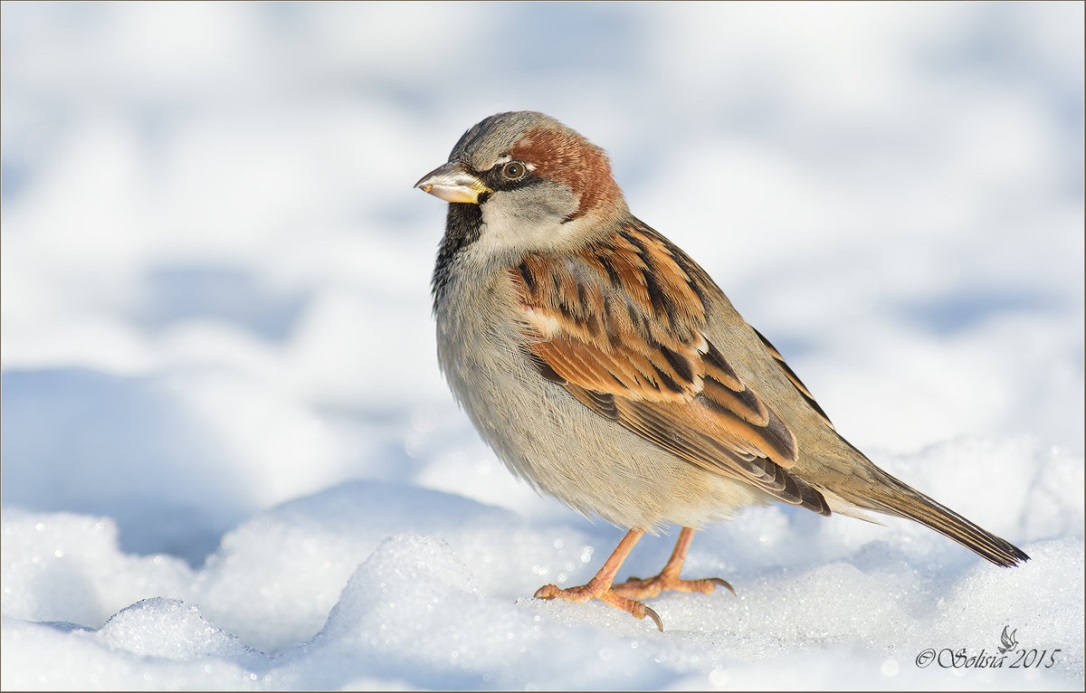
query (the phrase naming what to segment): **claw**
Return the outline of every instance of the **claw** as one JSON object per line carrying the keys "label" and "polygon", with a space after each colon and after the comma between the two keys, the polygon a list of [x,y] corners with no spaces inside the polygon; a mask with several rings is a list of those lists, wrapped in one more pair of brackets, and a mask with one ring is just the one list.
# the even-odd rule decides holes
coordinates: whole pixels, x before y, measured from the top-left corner
{"label": "claw", "polygon": [[548,584],[539,588],[534,594],[534,598],[550,600],[558,596],[561,590],[556,585]]}
{"label": "claw", "polygon": [[649,616],[655,623],[659,631],[663,632],[664,628],[663,627],[662,621],[659,616],[654,610],[649,607],[643,605],[647,616]]}
{"label": "claw", "polygon": [[708,581],[716,585],[722,586],[732,593],[732,595],[737,597],[737,594],[734,588],[726,581],[720,578],[713,577],[715,578],[708,578]]}

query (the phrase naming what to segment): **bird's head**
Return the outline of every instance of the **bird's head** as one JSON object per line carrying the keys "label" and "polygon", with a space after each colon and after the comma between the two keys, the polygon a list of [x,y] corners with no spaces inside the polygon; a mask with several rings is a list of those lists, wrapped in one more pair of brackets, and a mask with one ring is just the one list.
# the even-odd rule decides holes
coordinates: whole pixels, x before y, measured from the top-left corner
{"label": "bird's head", "polygon": [[[604,151],[570,128],[542,113],[523,111],[494,114],[469,129],[455,145],[446,163],[422,177],[415,186],[450,203],[450,228],[458,214],[478,217],[477,239],[492,253],[513,256],[572,247],[597,238],[613,225],[609,223],[629,214],[621,189],[614,180],[608,158]],[[462,205],[475,206],[477,210],[456,208]]]}

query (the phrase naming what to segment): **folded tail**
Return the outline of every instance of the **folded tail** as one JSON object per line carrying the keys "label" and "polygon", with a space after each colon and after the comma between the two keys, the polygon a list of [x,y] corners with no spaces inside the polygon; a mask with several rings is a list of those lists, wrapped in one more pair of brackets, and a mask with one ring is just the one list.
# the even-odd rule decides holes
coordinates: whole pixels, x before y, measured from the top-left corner
{"label": "folded tail", "polygon": [[1028,555],[1009,542],[991,533],[883,471],[875,468],[879,473],[878,482],[865,490],[862,507],[885,513],[910,519],[926,526],[955,541],[993,563],[1003,567],[1012,567],[1031,559]]}

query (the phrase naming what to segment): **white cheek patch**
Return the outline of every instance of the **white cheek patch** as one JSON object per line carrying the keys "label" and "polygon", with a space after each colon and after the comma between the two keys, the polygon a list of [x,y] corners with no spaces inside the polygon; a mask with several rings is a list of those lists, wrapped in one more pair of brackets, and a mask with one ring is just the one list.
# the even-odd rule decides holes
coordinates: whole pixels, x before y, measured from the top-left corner
{"label": "white cheek patch", "polygon": [[527,253],[554,250],[566,246],[570,238],[575,237],[579,230],[577,222],[563,223],[559,220],[551,218],[527,222],[522,218],[506,213],[500,208],[484,208],[483,221],[480,238],[476,243],[480,250],[498,255],[510,254],[521,255]]}
{"label": "white cheek patch", "polygon": [[513,256],[531,252],[554,250],[565,246],[580,233],[582,219],[566,223],[567,209],[576,208],[571,195],[553,187],[550,191],[523,191],[495,192],[481,207],[483,225],[477,245],[480,251],[500,256]]}

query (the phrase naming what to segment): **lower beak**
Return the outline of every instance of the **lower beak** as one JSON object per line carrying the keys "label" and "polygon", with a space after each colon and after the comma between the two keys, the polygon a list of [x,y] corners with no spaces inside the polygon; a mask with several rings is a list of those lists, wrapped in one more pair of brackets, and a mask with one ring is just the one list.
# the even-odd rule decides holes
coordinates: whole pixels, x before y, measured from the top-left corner
{"label": "lower beak", "polygon": [[480,194],[493,192],[461,162],[453,161],[445,164],[424,176],[413,186],[448,202],[478,204]]}

